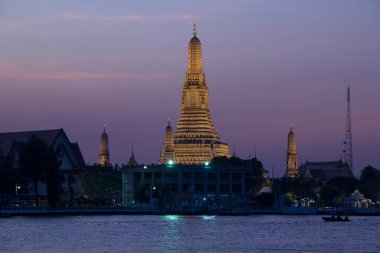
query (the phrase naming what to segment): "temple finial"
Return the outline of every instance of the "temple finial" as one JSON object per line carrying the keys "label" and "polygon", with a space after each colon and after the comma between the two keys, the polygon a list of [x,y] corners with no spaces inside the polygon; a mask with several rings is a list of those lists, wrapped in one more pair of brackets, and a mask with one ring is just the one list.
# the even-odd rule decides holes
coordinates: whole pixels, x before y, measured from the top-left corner
{"label": "temple finial", "polygon": [[291,123],[290,126],[290,130],[292,133],[293,129],[293,123]]}
{"label": "temple finial", "polygon": [[103,130],[105,134],[106,131],[106,126],[105,124]]}
{"label": "temple finial", "polygon": [[132,156],[134,156],[134,148],[133,141],[131,142],[132,150]]}
{"label": "temple finial", "polygon": [[170,117],[168,117],[168,126],[170,126]]}
{"label": "temple finial", "polygon": [[196,28],[196,24],[194,24],[193,27],[193,31],[192,32],[195,37],[197,34]]}

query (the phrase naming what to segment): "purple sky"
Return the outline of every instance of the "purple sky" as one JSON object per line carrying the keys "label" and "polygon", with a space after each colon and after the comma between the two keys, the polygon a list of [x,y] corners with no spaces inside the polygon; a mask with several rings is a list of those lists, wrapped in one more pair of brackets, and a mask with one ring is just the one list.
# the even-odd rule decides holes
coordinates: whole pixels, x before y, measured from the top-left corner
{"label": "purple sky", "polygon": [[130,142],[134,142],[136,160],[145,163],[157,163],[163,142],[164,132],[168,116],[176,124],[179,115],[181,91],[187,62],[187,47],[191,34],[192,24],[196,22],[203,49],[204,69],[210,93],[212,118],[222,140],[230,144],[231,150],[235,141],[237,155],[246,159],[257,147],[257,156],[270,171],[273,166],[276,177],[285,172],[286,141],[290,123],[294,124],[300,160],[339,160],[343,146],[346,110],[346,86],[351,85],[353,142],[355,175],[368,163],[380,169],[380,0],[336,0],[220,1],[120,1],[36,0],[32,1],[0,0],[0,132],[46,129],[63,127],[71,140],[79,142],[86,161],[91,164],[96,162],[102,128],[106,123],[110,141],[111,163],[127,163],[131,150]]}

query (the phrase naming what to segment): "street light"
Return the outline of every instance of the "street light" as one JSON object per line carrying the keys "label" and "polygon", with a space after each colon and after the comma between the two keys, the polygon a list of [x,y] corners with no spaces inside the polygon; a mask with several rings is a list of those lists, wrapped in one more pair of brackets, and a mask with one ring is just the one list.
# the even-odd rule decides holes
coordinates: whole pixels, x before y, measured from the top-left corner
{"label": "street light", "polygon": [[17,184],[15,186],[15,192],[17,201],[18,199],[18,192],[21,188],[21,186]]}
{"label": "street light", "polygon": [[21,188],[21,186],[17,184],[15,186],[15,192],[17,197],[18,194],[18,190],[22,189]]}

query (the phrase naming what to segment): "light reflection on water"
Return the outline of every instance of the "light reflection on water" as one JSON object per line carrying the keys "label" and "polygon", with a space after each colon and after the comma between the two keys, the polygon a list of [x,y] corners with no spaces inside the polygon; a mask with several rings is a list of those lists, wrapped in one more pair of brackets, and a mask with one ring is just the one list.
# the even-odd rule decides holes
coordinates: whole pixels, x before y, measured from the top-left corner
{"label": "light reflection on water", "polygon": [[164,218],[164,219],[170,222],[170,221],[177,222],[183,217],[179,215],[166,215],[162,217]]}
{"label": "light reflection on water", "polygon": [[0,220],[0,252],[68,252],[72,253],[81,252],[256,252],[380,252],[380,217],[351,217],[352,222],[344,223],[333,223],[323,222],[319,216],[268,216],[262,215],[238,217],[165,215],[163,216],[87,216],[65,217],[14,217]]}

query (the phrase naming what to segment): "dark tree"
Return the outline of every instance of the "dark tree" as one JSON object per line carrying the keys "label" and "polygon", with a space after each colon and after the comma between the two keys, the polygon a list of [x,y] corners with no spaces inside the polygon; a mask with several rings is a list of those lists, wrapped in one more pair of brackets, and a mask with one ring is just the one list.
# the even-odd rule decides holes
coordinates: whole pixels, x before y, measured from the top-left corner
{"label": "dark tree", "polygon": [[255,158],[252,159],[244,161],[244,163],[251,167],[252,171],[252,176],[245,181],[246,186],[247,194],[252,197],[257,195],[263,186],[268,183],[264,175],[265,174],[265,170],[261,162]]}
{"label": "dark tree", "polygon": [[47,187],[48,198],[48,202],[51,207],[55,207],[60,201],[60,197],[62,193],[61,183],[59,170],[60,164],[61,162],[58,161],[56,155],[50,150],[48,150],[46,165],[47,165],[46,169]]}
{"label": "dark tree", "polygon": [[36,136],[33,136],[26,144],[21,147],[20,158],[20,164],[29,178],[31,178],[34,187],[35,197],[35,201],[37,207],[39,203],[38,182],[45,178],[48,158],[48,146],[46,142],[37,138]]}
{"label": "dark tree", "polygon": [[254,158],[247,160],[242,159],[238,157],[234,157],[228,158],[223,156],[221,157],[216,157],[212,160],[211,164],[212,166],[216,165],[236,167],[247,167],[251,168],[252,172],[251,176],[246,179],[245,185],[247,194],[252,198],[256,196],[262,187],[270,183],[265,177],[265,170],[262,163],[258,159]]}
{"label": "dark tree", "polygon": [[0,195],[10,195],[13,193],[12,190],[14,191],[15,182],[14,181],[12,177],[12,170],[10,165],[11,164],[6,161],[6,157],[1,153],[0,154]]}
{"label": "dark tree", "polygon": [[350,194],[354,192],[357,187],[357,181],[355,178],[347,177],[336,177],[327,182],[325,186],[324,185],[320,192],[320,196],[322,200],[325,205],[333,205],[342,203],[345,197],[349,196]]}
{"label": "dark tree", "polygon": [[380,199],[380,170],[377,169],[369,165],[369,166],[365,167],[362,172],[360,178],[359,185],[358,187],[360,192],[363,193],[366,198],[370,198],[373,201],[379,201]]}
{"label": "dark tree", "polygon": [[121,171],[115,170],[111,167],[106,167],[92,166],[87,168],[83,175],[82,180],[82,187],[84,195],[86,195],[88,200],[95,200],[95,203],[97,206],[102,205],[110,205],[114,196],[114,192],[121,192]]}
{"label": "dark tree", "polygon": [[30,140],[25,144],[21,146],[20,155],[20,164],[22,169],[25,173],[27,177],[31,179],[34,187],[35,196],[35,200],[36,206],[39,206],[39,201],[38,182],[42,181],[46,181],[48,198],[48,203],[52,206],[56,206],[60,200],[61,191],[59,169],[60,163],[57,159],[56,155],[53,150],[49,148],[47,143],[43,140],[37,138],[37,136],[32,136]]}
{"label": "dark tree", "polygon": [[291,204],[291,201],[296,200],[300,201],[300,200],[305,198],[312,199],[316,199],[316,194],[314,191],[316,184],[311,179],[303,177],[289,178],[283,177],[283,178],[275,180],[273,191],[277,193],[283,205],[287,205]]}

